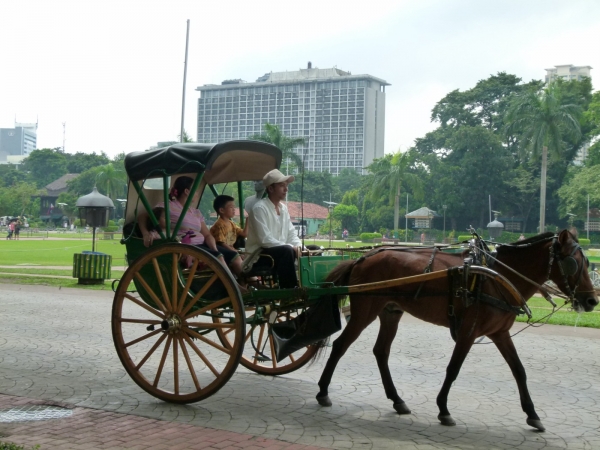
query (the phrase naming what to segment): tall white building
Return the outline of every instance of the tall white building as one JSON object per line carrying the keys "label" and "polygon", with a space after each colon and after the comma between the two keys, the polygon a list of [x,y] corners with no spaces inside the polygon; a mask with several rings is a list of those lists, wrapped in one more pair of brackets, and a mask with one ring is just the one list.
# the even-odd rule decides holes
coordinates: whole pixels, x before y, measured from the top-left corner
{"label": "tall white building", "polygon": [[590,72],[592,68],[591,66],[575,66],[568,64],[570,65],[558,65],[553,68],[545,69],[547,73],[545,79],[546,83],[547,83],[557,78],[561,78],[567,81],[570,80],[576,80],[580,81],[585,77],[591,78]]}
{"label": "tall white building", "polygon": [[196,88],[199,93],[197,142],[214,143],[232,139],[243,139],[263,131],[263,124],[268,122],[279,126],[285,135],[293,137],[306,137],[307,145],[296,148],[297,153],[305,158],[305,169],[313,171],[328,171],[336,176],[344,168],[353,168],[360,171],[375,159],[384,156],[385,86],[390,85],[385,81],[370,75],[354,75],[336,68],[324,69],[313,68],[310,62],[307,68],[288,72],[267,73],[250,84],[238,79],[222,81],[221,85],[206,85]]}

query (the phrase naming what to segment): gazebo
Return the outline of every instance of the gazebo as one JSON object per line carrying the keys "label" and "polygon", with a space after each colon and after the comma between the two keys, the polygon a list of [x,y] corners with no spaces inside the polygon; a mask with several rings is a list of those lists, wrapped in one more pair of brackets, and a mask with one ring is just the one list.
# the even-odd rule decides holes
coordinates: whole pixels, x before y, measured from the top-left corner
{"label": "gazebo", "polygon": [[405,218],[414,220],[413,228],[418,229],[431,229],[433,220],[442,217],[436,211],[432,210],[427,207],[422,207],[405,215]]}

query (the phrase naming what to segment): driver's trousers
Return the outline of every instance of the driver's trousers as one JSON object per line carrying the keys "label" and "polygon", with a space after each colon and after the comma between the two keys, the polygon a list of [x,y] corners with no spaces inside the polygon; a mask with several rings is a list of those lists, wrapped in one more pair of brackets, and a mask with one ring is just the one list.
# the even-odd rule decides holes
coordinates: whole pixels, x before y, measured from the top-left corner
{"label": "driver's trousers", "polygon": [[[263,248],[260,253],[263,255],[268,255],[272,257],[274,261],[274,270],[278,278],[280,288],[293,288],[298,286],[297,275],[295,265],[296,253],[293,247],[285,245],[267,248]],[[266,256],[261,256],[256,264],[261,266],[270,264],[270,260]]]}

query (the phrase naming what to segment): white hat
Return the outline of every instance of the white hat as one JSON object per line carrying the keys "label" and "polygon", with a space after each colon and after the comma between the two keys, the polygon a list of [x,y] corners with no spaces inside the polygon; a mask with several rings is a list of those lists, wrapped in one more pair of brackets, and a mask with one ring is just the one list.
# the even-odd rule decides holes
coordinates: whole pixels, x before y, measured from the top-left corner
{"label": "white hat", "polygon": [[287,176],[282,173],[277,169],[274,169],[269,172],[263,177],[263,184],[265,188],[273,184],[278,183],[287,182],[285,183],[290,183],[294,181],[295,177],[291,175]]}

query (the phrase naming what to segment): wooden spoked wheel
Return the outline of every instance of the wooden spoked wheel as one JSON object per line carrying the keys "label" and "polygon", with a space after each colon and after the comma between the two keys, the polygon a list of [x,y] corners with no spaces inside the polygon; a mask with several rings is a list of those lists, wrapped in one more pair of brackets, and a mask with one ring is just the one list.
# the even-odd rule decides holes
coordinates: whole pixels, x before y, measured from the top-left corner
{"label": "wooden spoked wheel", "polygon": [[[208,253],[192,246],[173,243],[158,246],[149,250],[132,263],[121,279],[114,298],[112,314],[112,332],[116,350],[127,372],[140,387],[150,394],[162,400],[177,403],[189,403],[201,400],[217,392],[229,379],[237,368],[243,349],[245,333],[245,316],[240,293],[236,283],[218,260]],[[228,345],[223,345],[217,331],[228,333]],[[192,264],[189,270],[181,271],[182,260]]]}
{"label": "wooden spoked wheel", "polygon": [[[280,362],[276,362],[274,344],[271,332],[271,326],[268,321],[270,314],[260,313],[263,317],[259,319],[255,317],[257,307],[246,304],[246,325],[245,342],[241,362],[243,366],[257,373],[265,375],[281,375],[295,371],[308,363],[318,350],[318,345],[307,346],[291,354]],[[275,320],[280,323],[294,318],[303,311],[299,308],[283,312],[278,312]],[[233,345],[229,330],[219,329],[223,344],[228,347]],[[223,318],[217,318],[216,322],[222,322]]]}

